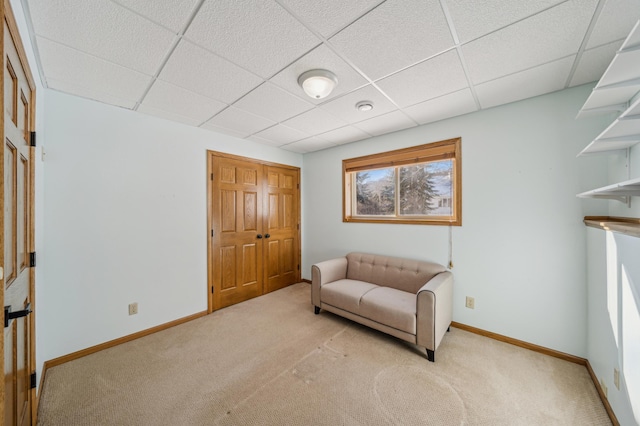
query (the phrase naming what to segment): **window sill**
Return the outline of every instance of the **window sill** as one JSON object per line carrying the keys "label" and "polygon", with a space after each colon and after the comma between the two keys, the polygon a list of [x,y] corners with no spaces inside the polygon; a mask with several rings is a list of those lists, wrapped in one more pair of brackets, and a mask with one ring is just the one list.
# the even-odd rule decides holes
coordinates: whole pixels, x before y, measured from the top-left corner
{"label": "window sill", "polygon": [[374,218],[352,217],[343,218],[343,222],[348,223],[372,223],[401,224],[424,225],[451,226],[462,226],[461,220],[457,221],[430,219],[414,219],[392,218],[378,219]]}

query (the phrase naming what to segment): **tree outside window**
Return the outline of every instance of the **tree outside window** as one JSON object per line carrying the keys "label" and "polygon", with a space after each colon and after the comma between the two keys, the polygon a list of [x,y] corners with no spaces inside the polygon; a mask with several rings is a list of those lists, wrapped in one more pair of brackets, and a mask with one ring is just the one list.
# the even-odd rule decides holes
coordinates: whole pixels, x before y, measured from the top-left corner
{"label": "tree outside window", "polygon": [[384,222],[461,225],[461,177],[460,138],[445,141],[343,161],[345,191],[344,222]]}

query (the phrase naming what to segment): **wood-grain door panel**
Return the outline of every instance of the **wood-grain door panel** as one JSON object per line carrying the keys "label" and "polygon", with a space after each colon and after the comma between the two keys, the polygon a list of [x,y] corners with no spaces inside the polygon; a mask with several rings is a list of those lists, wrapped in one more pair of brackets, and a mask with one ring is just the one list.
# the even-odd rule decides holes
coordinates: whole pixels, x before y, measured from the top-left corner
{"label": "wood-grain door panel", "polygon": [[30,253],[34,245],[33,220],[33,178],[34,174],[32,161],[34,149],[31,145],[31,133],[34,123],[33,116],[34,90],[35,86],[8,2],[2,2],[3,19],[3,90],[2,94],[3,114],[1,159],[2,179],[1,237],[0,242],[4,275],[1,288],[3,303],[12,312],[20,311],[27,315],[8,320],[2,336],[4,385],[0,390],[1,410],[0,416],[6,425],[27,425],[35,421],[35,393],[31,385],[31,375],[35,366],[33,312],[35,308],[35,273],[30,261]]}
{"label": "wood-grain door panel", "polygon": [[266,267],[265,278],[266,285],[265,292],[274,291],[299,281],[300,277],[299,270],[299,233],[298,226],[299,198],[298,194],[299,176],[298,171],[287,168],[268,166],[266,170],[266,187],[267,196],[265,209],[268,213],[266,232],[269,236],[268,241],[269,248],[265,254],[266,258],[265,263]]}
{"label": "wood-grain door panel", "polygon": [[262,266],[260,260],[262,253],[262,246],[257,237],[261,230],[261,210],[262,204],[260,178],[263,169],[260,165],[222,157],[212,157],[212,173],[219,178],[213,180],[212,190],[213,204],[213,256],[211,269],[213,274],[213,309],[219,309],[257,296],[262,294]]}
{"label": "wood-grain door panel", "polygon": [[299,265],[300,260],[299,237],[299,169],[285,166],[279,167],[262,163],[256,160],[209,152],[209,225],[211,230],[209,272],[211,291],[209,310],[216,310],[289,285],[300,280]]}

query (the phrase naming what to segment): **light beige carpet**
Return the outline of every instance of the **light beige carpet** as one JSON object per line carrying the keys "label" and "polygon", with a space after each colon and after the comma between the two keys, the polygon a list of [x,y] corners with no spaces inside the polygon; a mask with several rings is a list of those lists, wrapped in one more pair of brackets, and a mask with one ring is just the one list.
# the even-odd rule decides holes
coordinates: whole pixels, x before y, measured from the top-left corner
{"label": "light beige carpet", "polygon": [[43,386],[38,417],[38,425],[401,425],[611,425],[585,367],[452,328],[436,353],[436,363],[428,362],[423,351],[414,346],[325,312],[315,316],[310,302],[310,285],[302,283],[222,310],[203,318],[49,369]]}

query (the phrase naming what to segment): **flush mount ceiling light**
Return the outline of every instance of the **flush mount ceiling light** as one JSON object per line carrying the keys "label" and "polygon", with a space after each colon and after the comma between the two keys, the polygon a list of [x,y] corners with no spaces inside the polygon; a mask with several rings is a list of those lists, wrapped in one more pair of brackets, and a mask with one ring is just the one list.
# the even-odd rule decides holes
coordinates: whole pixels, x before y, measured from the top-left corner
{"label": "flush mount ceiling light", "polygon": [[356,104],[356,106],[357,110],[363,112],[367,112],[372,110],[373,108],[373,102],[371,101],[361,101]]}
{"label": "flush mount ceiling light", "polygon": [[337,77],[331,72],[327,70],[316,69],[314,70],[307,71],[300,75],[298,79],[298,83],[303,89],[307,95],[315,99],[321,99],[326,97],[331,93],[338,82]]}

